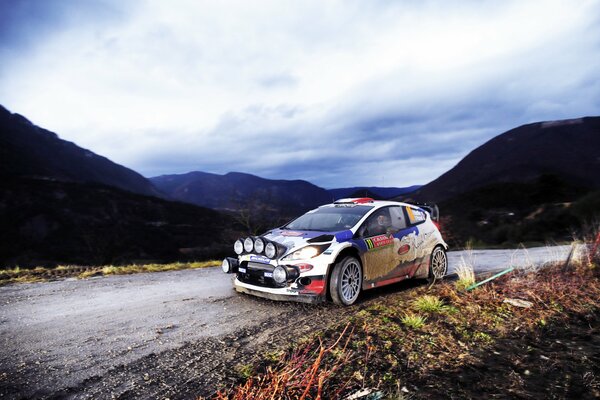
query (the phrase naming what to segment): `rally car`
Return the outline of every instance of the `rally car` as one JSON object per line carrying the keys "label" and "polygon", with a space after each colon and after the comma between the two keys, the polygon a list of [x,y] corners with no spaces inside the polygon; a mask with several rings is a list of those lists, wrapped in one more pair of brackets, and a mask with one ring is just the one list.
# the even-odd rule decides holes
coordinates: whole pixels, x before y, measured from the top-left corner
{"label": "rally car", "polygon": [[448,247],[428,212],[417,206],[406,203],[387,201],[377,201],[370,198],[348,198],[312,210],[283,226],[256,237],[241,238],[234,243],[234,250],[238,257],[227,257],[221,262],[224,273],[235,273],[234,287],[237,291],[276,300],[293,300],[312,303],[322,301],[330,297],[336,304],[351,305],[356,301],[361,291],[397,282],[409,278],[442,279],[446,273],[448,264],[446,253]]}

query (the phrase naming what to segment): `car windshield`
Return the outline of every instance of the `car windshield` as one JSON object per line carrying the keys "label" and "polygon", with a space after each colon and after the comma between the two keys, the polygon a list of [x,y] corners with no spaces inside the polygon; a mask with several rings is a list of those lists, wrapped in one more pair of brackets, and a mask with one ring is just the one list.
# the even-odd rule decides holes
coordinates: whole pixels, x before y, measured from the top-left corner
{"label": "car windshield", "polygon": [[367,212],[373,208],[372,206],[356,205],[336,205],[322,207],[310,211],[284,226],[283,229],[304,230],[320,231],[331,232],[344,230],[352,228]]}

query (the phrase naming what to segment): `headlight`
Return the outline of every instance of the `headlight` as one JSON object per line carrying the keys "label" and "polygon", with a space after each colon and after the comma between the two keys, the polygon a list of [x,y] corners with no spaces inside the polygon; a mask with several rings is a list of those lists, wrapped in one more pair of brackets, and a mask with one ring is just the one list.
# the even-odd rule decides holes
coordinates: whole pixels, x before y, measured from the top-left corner
{"label": "headlight", "polygon": [[267,257],[272,259],[276,257],[277,252],[277,248],[276,247],[273,243],[269,242],[265,247],[265,254]]}
{"label": "headlight", "polygon": [[280,266],[277,266],[273,271],[272,277],[275,282],[279,284],[281,284],[287,281],[287,273],[284,267]]}
{"label": "headlight", "polygon": [[318,256],[330,246],[328,243],[327,245],[313,246],[307,246],[295,251],[282,259],[289,261],[296,260],[309,259]]}
{"label": "headlight", "polygon": [[235,253],[239,255],[243,253],[244,249],[244,245],[242,241],[239,238],[234,244],[234,249]]}
{"label": "headlight", "polygon": [[225,258],[222,262],[222,269],[224,273],[229,273],[231,268],[231,267],[228,260]]}
{"label": "headlight", "polygon": [[264,242],[261,238],[257,238],[254,242],[254,248],[256,253],[262,253],[265,247]]}
{"label": "headlight", "polygon": [[223,261],[221,266],[224,273],[230,274],[231,273],[237,272],[239,264],[237,258],[228,257],[223,260]]}
{"label": "headlight", "polygon": [[248,253],[252,252],[254,243],[252,239],[252,238],[249,237],[244,240],[244,250]]}

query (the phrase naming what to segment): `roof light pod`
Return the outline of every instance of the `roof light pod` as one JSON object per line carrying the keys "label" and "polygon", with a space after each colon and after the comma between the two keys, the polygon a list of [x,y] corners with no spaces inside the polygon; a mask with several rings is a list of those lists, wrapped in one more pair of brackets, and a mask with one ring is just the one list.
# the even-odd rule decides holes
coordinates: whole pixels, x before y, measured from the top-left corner
{"label": "roof light pod", "polygon": [[365,197],[363,198],[348,198],[340,199],[334,202],[334,204],[358,204],[373,203],[375,199],[371,198]]}
{"label": "roof light pod", "polygon": [[356,204],[373,203],[375,199],[366,197],[364,198],[359,198],[353,199],[353,201],[352,202]]}

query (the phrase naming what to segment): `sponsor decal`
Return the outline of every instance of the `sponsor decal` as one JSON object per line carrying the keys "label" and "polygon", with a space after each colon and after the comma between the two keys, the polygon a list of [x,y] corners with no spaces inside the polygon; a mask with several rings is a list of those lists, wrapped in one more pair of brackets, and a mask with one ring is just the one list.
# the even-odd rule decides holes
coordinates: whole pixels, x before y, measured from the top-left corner
{"label": "sponsor decal", "polygon": [[272,272],[264,272],[264,277],[271,278],[272,278],[273,275]]}
{"label": "sponsor decal", "polygon": [[365,244],[366,244],[369,251],[390,245],[394,243],[394,237],[392,236],[380,235],[365,240]]}
{"label": "sponsor decal", "polygon": [[415,216],[411,207],[406,207],[406,210],[409,216],[409,219],[411,223],[415,223]]}
{"label": "sponsor decal", "polygon": [[409,244],[405,244],[400,246],[397,252],[399,255],[403,255],[409,252],[410,250],[410,246]]}
{"label": "sponsor decal", "polygon": [[263,256],[259,256],[254,255],[250,256],[250,261],[253,261],[261,263],[269,264],[271,260],[268,258]]}
{"label": "sponsor decal", "polygon": [[246,271],[247,273],[246,268],[239,267],[238,270],[240,273],[246,273]]}
{"label": "sponsor decal", "polygon": [[290,237],[296,237],[303,236],[303,234],[302,232],[294,231],[283,231],[279,233],[283,236]]}

